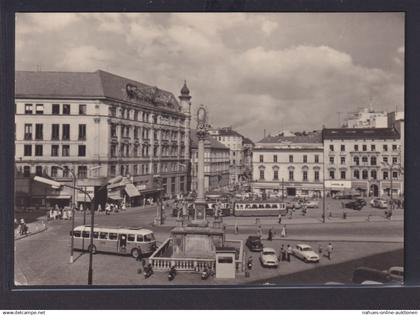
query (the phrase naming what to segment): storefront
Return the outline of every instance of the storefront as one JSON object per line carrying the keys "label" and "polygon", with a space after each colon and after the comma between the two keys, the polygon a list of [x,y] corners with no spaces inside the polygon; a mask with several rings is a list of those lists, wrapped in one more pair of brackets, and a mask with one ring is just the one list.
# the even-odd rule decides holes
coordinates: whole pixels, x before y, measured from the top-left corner
{"label": "storefront", "polygon": [[352,184],[351,188],[358,193],[363,197],[365,197],[369,196],[369,186],[367,181],[353,181]]}
{"label": "storefront", "polygon": [[325,183],[325,190],[327,194],[328,195],[332,197],[337,194],[343,194],[347,192],[350,192],[352,187],[352,183],[351,181],[341,180],[326,180]]}
{"label": "storefront", "polygon": [[[404,192],[402,188],[403,187],[403,183],[400,181],[393,181],[392,184],[392,197],[394,198],[398,198],[403,196]],[[386,181],[381,183],[380,188],[381,196],[391,196],[391,190],[390,192],[391,183],[390,181]]]}

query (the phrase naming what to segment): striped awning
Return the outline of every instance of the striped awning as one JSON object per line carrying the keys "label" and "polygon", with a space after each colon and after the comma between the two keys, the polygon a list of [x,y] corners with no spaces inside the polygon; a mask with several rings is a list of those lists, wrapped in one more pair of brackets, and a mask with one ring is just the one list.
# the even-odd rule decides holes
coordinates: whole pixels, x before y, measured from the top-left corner
{"label": "striped awning", "polygon": [[109,192],[108,191],[108,196],[107,194],[108,199],[117,200],[121,200],[123,199],[120,194],[120,190],[115,191]]}
{"label": "striped awning", "polygon": [[125,190],[127,194],[130,198],[133,197],[140,196],[140,192],[138,190],[133,184],[129,183],[130,184],[126,184],[125,189]]}

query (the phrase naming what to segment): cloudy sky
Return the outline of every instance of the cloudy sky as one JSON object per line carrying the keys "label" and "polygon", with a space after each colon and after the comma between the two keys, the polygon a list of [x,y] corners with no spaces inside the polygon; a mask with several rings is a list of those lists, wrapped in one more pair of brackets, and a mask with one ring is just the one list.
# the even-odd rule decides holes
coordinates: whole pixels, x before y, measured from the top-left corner
{"label": "cloudy sky", "polygon": [[194,106],[203,104],[209,109],[212,126],[233,126],[240,132],[254,140],[262,139],[264,129],[273,134],[284,129],[295,131],[321,129],[323,124],[329,127],[337,127],[339,120],[339,112],[349,112],[371,105],[378,110],[403,109],[404,95],[404,15],[400,13],[315,14],[311,13],[234,14],[230,13],[136,14],[86,14],[39,13],[35,14],[17,14],[16,19],[16,70],[88,71],[104,70],[171,91],[177,96],[185,78],[190,89]]}

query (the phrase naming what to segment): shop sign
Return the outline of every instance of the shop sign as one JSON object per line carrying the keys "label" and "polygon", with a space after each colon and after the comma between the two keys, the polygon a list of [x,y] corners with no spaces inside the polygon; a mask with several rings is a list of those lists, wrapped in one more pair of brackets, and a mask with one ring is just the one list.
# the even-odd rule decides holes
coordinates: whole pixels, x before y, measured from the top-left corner
{"label": "shop sign", "polygon": [[349,181],[325,181],[325,188],[334,189],[350,189],[351,187],[351,182]]}

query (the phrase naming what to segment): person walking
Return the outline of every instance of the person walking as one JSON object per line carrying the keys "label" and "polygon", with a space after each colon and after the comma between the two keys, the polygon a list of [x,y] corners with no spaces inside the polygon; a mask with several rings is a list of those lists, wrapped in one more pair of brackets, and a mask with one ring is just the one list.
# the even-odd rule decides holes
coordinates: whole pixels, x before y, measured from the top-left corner
{"label": "person walking", "polygon": [[282,244],[280,250],[281,257],[281,261],[286,261],[286,249],[284,248],[284,244]]}
{"label": "person walking", "polygon": [[235,234],[238,234],[239,232],[239,227],[237,221],[235,221]]}
{"label": "person walking", "polygon": [[331,243],[329,243],[327,247],[327,256],[330,261],[332,256],[333,247]]}
{"label": "person walking", "polygon": [[281,237],[284,238],[285,238],[287,234],[286,233],[286,226],[285,224],[282,228],[281,233]]}
{"label": "person walking", "polygon": [[262,237],[263,232],[262,227],[263,226],[259,225],[257,233],[258,233],[258,236]]}
{"label": "person walking", "polygon": [[268,231],[268,241],[272,241],[273,237],[273,233],[271,227]]}
{"label": "person walking", "polygon": [[287,248],[287,261],[289,262],[291,261],[292,249],[292,248],[288,243]]}
{"label": "person walking", "polygon": [[280,225],[282,221],[282,217],[280,213],[278,216],[278,222]]}
{"label": "person walking", "polygon": [[319,244],[318,249],[319,256],[323,255],[322,254],[323,249],[321,244]]}

